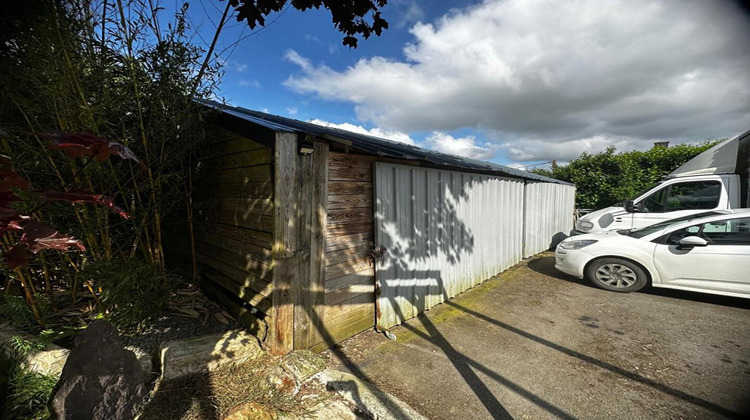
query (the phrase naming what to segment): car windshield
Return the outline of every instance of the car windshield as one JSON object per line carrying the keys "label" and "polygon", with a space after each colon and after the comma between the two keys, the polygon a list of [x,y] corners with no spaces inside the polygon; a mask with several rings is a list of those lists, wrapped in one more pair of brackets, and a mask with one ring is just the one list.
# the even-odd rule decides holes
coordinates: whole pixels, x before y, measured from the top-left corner
{"label": "car windshield", "polygon": [[718,212],[704,212],[678,218],[672,219],[641,228],[635,229],[627,233],[630,236],[636,238],[641,238],[669,227],[676,224],[689,221],[700,218],[710,216],[722,214]]}

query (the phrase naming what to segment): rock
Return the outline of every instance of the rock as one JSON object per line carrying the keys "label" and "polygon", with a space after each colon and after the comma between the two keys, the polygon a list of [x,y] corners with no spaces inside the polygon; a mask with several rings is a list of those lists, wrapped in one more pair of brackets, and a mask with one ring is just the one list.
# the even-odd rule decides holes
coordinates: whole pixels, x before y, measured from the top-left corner
{"label": "rock", "polygon": [[263,375],[270,386],[280,393],[287,393],[295,396],[300,390],[300,385],[292,374],[286,371],[280,366],[275,364],[264,369]]}
{"label": "rock", "polygon": [[338,399],[330,398],[324,400],[309,410],[299,415],[282,413],[279,420],[328,420],[332,419],[343,420],[362,420],[371,418],[358,413],[358,409],[352,407],[345,402]]}
{"label": "rock", "polygon": [[371,383],[362,380],[351,374],[330,369],[326,369],[315,376],[316,379],[325,384],[326,388],[336,392],[349,402],[357,407],[366,417],[374,419],[425,420],[427,419],[408,405],[392,395],[387,393]]}
{"label": "rock", "polygon": [[320,356],[313,352],[306,350],[298,350],[290,353],[284,357],[283,364],[284,369],[294,375],[295,378],[301,383],[303,383],[313,376],[326,368],[326,363]]}
{"label": "rock", "polygon": [[274,420],[279,417],[279,413],[275,410],[264,405],[252,402],[242,404],[231,409],[223,418],[223,420]]}
{"label": "rock", "polygon": [[61,374],[67,359],[70,353],[70,350],[51,344],[50,343],[44,350],[27,356],[25,360],[25,364],[29,370],[38,373],[59,378]]}
{"label": "rock", "polygon": [[172,379],[183,375],[205,371],[212,371],[228,363],[240,363],[257,358],[264,352],[257,337],[243,331],[230,331],[223,334],[218,334],[183,340],[177,340],[164,343],[159,347],[162,379]]}
{"label": "rock", "polygon": [[[70,351],[54,344],[49,344],[41,351],[26,356],[24,360],[25,367],[34,372],[59,378],[68,355]],[[35,337],[17,330],[8,323],[0,324],[0,350],[8,355],[12,355],[16,353],[12,343],[12,337],[19,337],[32,342],[36,340]]]}
{"label": "rock", "polygon": [[153,365],[152,356],[144,351],[140,348],[132,346],[126,346],[125,349],[134,353],[139,363],[140,364],[147,379],[150,375],[154,373]]}
{"label": "rock", "polygon": [[105,321],[98,320],[91,323],[85,331],[75,338],[74,347],[67,359],[60,378],[53,391],[50,401],[50,409],[53,418],[68,419],[101,419],[114,420],[134,418],[138,408],[146,393],[143,370],[134,353],[122,348],[116,329]]}

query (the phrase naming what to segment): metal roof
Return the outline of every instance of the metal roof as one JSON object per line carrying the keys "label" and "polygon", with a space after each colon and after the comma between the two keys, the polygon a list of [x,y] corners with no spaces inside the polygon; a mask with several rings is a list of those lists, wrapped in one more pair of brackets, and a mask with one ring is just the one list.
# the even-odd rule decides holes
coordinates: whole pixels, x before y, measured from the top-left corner
{"label": "metal roof", "polygon": [[384,157],[409,160],[421,161],[444,167],[509,176],[543,182],[571,185],[573,184],[486,161],[471,159],[455,155],[442,153],[394,141],[335,128],[324,126],[266,113],[227,105],[212,101],[197,101],[205,106],[216,109],[227,115],[252,123],[277,132],[289,132],[310,135],[331,141],[343,143],[353,150]]}
{"label": "metal roof", "polygon": [[747,162],[742,161],[748,154],[750,150],[750,131],[746,131],[745,133],[735,136],[716,145],[701,153],[685,163],[668,175],[667,178],[685,177],[689,176],[719,174],[734,174],[742,165],[747,166]]}

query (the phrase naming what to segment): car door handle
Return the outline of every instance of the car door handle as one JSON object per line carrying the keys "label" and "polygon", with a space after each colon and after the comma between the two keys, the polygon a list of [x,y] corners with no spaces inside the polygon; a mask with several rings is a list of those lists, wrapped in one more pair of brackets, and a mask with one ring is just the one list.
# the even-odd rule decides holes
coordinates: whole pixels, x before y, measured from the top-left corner
{"label": "car door handle", "polygon": [[616,222],[620,222],[622,221],[622,217],[616,217],[615,220]]}

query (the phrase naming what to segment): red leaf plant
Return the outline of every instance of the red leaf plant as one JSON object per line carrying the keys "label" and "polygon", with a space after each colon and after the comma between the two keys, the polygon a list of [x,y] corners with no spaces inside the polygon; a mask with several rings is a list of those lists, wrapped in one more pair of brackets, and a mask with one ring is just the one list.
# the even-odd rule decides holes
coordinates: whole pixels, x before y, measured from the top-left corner
{"label": "red leaf plant", "polygon": [[90,133],[65,133],[56,132],[52,133],[43,133],[39,135],[53,141],[49,148],[64,150],[68,157],[73,158],[88,156],[94,157],[101,162],[108,160],[110,156],[115,155],[127,160],[133,160],[145,169],[145,165],[140,161],[130,148],[120,143],[100,137]]}
{"label": "red leaf plant", "polygon": [[[9,249],[5,256],[8,267],[12,269],[19,267],[29,267],[29,252],[35,254],[44,249],[66,250],[73,248],[83,251],[87,250],[80,241],[72,236],[66,235],[38,221],[32,220],[30,216],[21,214],[14,208],[14,204],[22,200],[15,193],[19,190],[31,190],[31,184],[21,176],[10,169],[7,161],[0,157],[0,235],[12,232],[21,233],[20,239]],[[129,218],[129,214],[116,205],[112,199],[101,195],[82,192],[62,192],[49,189],[32,191],[40,196],[45,201],[89,202],[107,206],[124,218]]]}
{"label": "red leaf plant", "polygon": [[115,204],[114,200],[103,195],[82,191],[63,192],[51,189],[36,190],[36,193],[40,194],[45,201],[58,201],[81,202],[88,202],[103,205],[111,209],[122,217],[126,219],[130,218],[129,214],[123,209]]}

